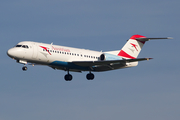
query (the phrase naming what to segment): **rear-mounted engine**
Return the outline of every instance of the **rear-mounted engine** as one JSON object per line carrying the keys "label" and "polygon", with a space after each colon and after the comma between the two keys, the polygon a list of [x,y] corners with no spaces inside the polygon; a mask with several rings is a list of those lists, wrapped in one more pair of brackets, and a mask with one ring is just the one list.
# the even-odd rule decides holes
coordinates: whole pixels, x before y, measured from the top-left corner
{"label": "rear-mounted engine", "polygon": [[100,56],[99,60],[101,61],[108,60],[121,60],[123,59],[119,56],[106,53],[102,53]]}

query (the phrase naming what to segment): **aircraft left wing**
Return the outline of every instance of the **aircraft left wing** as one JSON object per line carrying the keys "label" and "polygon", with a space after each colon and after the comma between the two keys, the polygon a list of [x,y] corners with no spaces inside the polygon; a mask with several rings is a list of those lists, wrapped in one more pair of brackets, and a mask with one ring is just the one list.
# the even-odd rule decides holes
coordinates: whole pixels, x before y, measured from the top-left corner
{"label": "aircraft left wing", "polygon": [[117,60],[113,60],[99,61],[75,61],[71,62],[73,63],[80,66],[86,67],[90,67],[98,65],[111,65],[125,63],[134,62],[148,60],[153,59],[151,58],[139,58],[135,59],[129,59]]}

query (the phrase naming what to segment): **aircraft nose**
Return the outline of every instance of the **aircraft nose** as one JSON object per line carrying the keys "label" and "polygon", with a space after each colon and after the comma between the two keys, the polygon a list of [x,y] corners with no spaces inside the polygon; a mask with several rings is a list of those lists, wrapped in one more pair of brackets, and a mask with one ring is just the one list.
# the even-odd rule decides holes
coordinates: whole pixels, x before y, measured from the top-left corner
{"label": "aircraft nose", "polygon": [[7,51],[7,55],[12,58],[15,57],[15,52],[12,48]]}

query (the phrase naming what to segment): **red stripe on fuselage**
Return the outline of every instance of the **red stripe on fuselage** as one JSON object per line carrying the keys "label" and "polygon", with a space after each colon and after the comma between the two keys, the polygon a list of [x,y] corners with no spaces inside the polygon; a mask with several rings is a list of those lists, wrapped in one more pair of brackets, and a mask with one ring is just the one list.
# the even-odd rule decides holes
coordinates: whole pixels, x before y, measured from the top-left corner
{"label": "red stripe on fuselage", "polygon": [[48,49],[47,47],[39,46],[44,49],[51,55],[51,54]]}

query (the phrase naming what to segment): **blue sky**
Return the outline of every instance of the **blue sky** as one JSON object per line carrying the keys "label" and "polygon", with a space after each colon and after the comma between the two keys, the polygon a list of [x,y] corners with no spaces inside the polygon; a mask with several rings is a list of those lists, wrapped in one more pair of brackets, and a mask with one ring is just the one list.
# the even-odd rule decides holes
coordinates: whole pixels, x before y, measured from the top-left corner
{"label": "blue sky", "polygon": [[[179,49],[180,13],[179,0],[166,0],[162,1],[158,0],[145,1],[121,0],[93,0],[89,1],[85,0],[30,0],[2,0],[0,6],[0,38],[1,42],[0,61],[0,120],[30,120],[34,119],[41,120],[55,120],[59,119],[66,120],[110,120],[108,119],[117,120],[145,120],[176,120],[180,119],[180,86],[179,76],[180,78]],[[55,70],[45,66],[28,66],[29,70],[25,72],[21,71],[22,65],[17,63],[6,55],[6,51],[21,41],[27,40],[48,43],[52,43],[67,46],[90,49],[100,51],[120,50],[126,42],[133,34],[140,34],[149,37],[173,37],[173,40],[163,40],[151,41],[145,44],[139,57],[150,57],[154,58],[153,60],[140,62],[137,67],[106,72],[99,73],[95,73],[95,78],[92,82],[85,79],[87,72],[79,73],[71,73],[74,77],[71,82],[67,82],[63,79],[66,72]]]}

